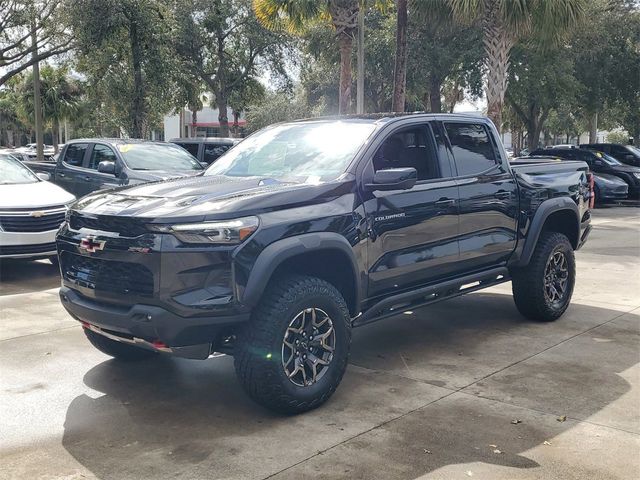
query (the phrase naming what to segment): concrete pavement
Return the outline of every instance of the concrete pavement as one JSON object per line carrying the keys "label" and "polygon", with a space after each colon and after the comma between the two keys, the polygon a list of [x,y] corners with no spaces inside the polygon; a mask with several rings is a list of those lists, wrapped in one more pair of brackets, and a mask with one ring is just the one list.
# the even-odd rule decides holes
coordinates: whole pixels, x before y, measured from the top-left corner
{"label": "concrete pavement", "polygon": [[594,232],[584,249],[577,253],[578,279],[573,304],[563,318],[550,325],[525,321],[514,308],[509,283],[355,330],[350,367],[336,395],[321,409],[296,417],[277,416],[248,401],[235,379],[231,358],[225,357],[202,362],[170,358],[124,366],[91,348],[78,325],[65,314],[57,299],[57,272],[45,262],[12,262],[1,266],[0,310],[0,479],[248,478],[451,479],[585,479],[640,478],[640,208],[607,208],[594,211]]}

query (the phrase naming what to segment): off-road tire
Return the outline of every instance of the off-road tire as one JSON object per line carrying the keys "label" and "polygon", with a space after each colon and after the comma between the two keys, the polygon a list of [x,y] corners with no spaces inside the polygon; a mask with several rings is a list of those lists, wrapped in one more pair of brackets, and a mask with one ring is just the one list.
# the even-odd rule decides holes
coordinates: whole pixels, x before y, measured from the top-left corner
{"label": "off-road tire", "polygon": [[[351,339],[350,315],[345,300],[333,285],[319,278],[297,275],[290,275],[279,278],[268,287],[246,326],[238,334],[234,354],[235,369],[239,380],[246,393],[255,401],[267,408],[284,414],[295,414],[314,409],[329,399],[339,385],[347,366]],[[325,374],[311,385],[298,386],[289,379],[283,366],[283,340],[291,322],[304,310],[321,309],[330,317],[335,333],[335,348]]]}
{"label": "off-road tire", "polygon": [[83,328],[85,334],[90,343],[101,352],[121,361],[131,362],[144,360],[156,356],[157,352],[125,344],[108,338],[92,331],[86,328]]}
{"label": "off-road tire", "polygon": [[[515,304],[521,314],[532,320],[544,322],[549,322],[558,319],[566,310],[569,306],[575,282],[575,259],[573,249],[569,240],[565,235],[555,232],[542,232],[529,264],[525,267],[512,270],[512,288]],[[566,260],[568,274],[565,291],[560,300],[552,302],[545,293],[545,271],[550,260],[556,253],[561,253]]]}

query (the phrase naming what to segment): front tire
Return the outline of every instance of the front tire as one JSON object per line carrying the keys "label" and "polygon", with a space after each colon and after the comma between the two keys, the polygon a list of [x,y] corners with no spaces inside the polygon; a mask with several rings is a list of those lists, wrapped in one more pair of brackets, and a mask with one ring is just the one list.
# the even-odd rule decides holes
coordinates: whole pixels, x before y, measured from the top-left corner
{"label": "front tire", "polygon": [[512,289],[515,303],[521,314],[530,319],[537,321],[547,322],[556,320],[564,313],[569,306],[575,283],[575,259],[573,249],[567,237],[561,233],[553,232],[542,232],[528,266],[512,270]]}
{"label": "front tire", "polygon": [[319,278],[296,275],[281,278],[268,288],[248,324],[239,332],[234,354],[235,367],[238,378],[247,394],[256,402],[274,411],[289,414],[305,412],[321,405],[334,393],[342,378],[347,366],[351,337],[350,315],[345,301],[333,285]]}
{"label": "front tire", "polygon": [[157,352],[126,344],[113,340],[92,331],[86,328],[83,328],[85,334],[87,338],[92,345],[103,353],[121,361],[131,362],[144,360],[156,356]]}

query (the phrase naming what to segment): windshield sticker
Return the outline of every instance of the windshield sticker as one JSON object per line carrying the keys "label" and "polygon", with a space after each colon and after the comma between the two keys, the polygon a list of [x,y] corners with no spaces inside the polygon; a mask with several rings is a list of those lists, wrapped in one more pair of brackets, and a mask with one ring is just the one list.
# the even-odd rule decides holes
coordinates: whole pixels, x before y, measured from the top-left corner
{"label": "windshield sticker", "polygon": [[123,153],[125,153],[129,151],[134,146],[130,144],[125,144],[123,145],[118,145],[118,150]]}

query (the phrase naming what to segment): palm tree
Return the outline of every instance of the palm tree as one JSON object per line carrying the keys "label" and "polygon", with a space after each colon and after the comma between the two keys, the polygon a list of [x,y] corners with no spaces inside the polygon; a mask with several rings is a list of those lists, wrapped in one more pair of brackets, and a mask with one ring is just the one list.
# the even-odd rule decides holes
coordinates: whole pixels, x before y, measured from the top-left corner
{"label": "palm tree", "polygon": [[487,99],[487,114],[500,131],[502,124],[502,110],[506,91],[511,48],[526,35],[535,40],[542,46],[558,43],[569,28],[577,24],[584,15],[587,0],[413,0],[412,5],[424,13],[437,15],[448,14],[460,23],[480,22],[483,30],[483,40],[486,56],[487,73],[485,91]]}
{"label": "palm tree", "polygon": [[360,0],[253,0],[254,10],[259,21],[268,28],[276,30],[282,29],[294,33],[301,33],[310,22],[321,20],[330,20],[336,33],[337,44],[340,52],[339,112],[341,114],[348,113],[350,109],[352,76],[351,57],[354,37],[357,30],[357,17],[360,6]]}
{"label": "palm tree", "polygon": [[43,109],[43,118],[51,127],[54,150],[57,154],[59,141],[58,135],[60,127],[60,123],[66,119],[75,112],[81,95],[81,91],[77,82],[70,78],[67,67],[54,68],[50,66],[46,66],[41,69],[41,93]]}
{"label": "palm tree", "polygon": [[408,21],[407,0],[397,0],[396,50],[394,74],[394,87],[392,101],[392,110],[395,112],[404,112],[405,108],[406,91],[407,47],[407,31]]}

